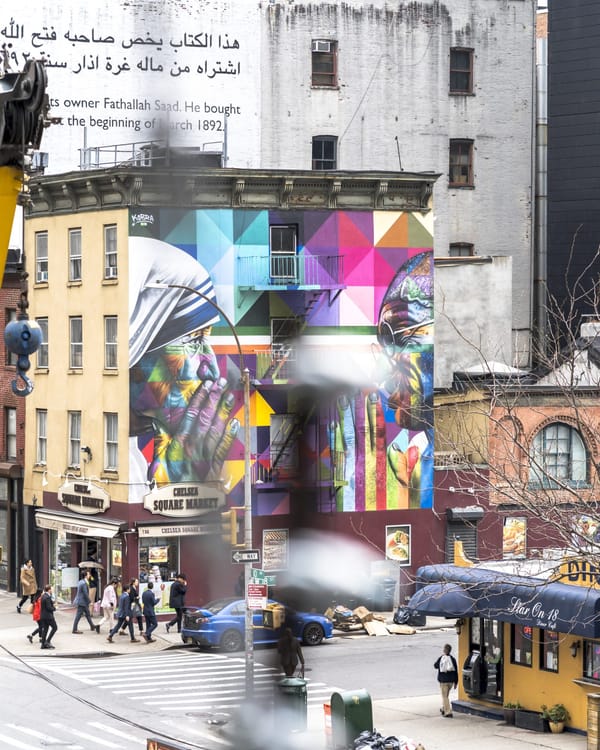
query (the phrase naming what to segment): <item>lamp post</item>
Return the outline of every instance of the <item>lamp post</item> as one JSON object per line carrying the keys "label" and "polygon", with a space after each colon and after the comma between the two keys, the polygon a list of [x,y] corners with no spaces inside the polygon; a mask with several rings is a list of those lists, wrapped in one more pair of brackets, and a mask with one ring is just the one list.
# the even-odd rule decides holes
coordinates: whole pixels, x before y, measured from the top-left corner
{"label": "lamp post", "polygon": [[[157,282],[147,282],[146,288],[165,289],[181,289],[196,295],[211,305],[227,323],[233,335],[238,351],[243,389],[244,437],[244,544],[246,549],[252,549],[251,473],[250,450],[250,378],[249,371],[245,366],[243,351],[233,323],[221,307],[212,299],[203,293],[189,286],[172,283]],[[244,566],[245,592],[245,691],[247,699],[251,699],[253,694],[254,676],[253,613],[249,607],[247,593],[250,580],[252,563],[246,562]]]}

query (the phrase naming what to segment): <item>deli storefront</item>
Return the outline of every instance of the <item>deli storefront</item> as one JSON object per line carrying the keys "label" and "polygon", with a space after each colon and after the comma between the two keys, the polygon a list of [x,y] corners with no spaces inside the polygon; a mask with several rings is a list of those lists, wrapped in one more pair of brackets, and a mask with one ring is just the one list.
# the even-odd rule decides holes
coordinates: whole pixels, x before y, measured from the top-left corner
{"label": "deli storefront", "polygon": [[457,618],[459,681],[459,699],[454,702],[454,710],[487,714],[497,717],[505,703],[519,704],[522,709],[540,713],[543,705],[564,704],[570,713],[569,729],[586,733],[588,727],[588,695],[600,693],[600,590],[591,582],[586,562],[570,560],[559,567],[552,579],[507,574],[496,569],[481,566],[433,565],[420,568],[417,572],[417,590],[408,603],[408,607],[426,614]]}
{"label": "deli storefront", "polygon": [[65,481],[56,494],[44,492],[44,507],[35,509],[35,525],[42,533],[44,556],[43,582],[52,582],[59,601],[70,602],[80,576],[81,562],[92,561],[98,565],[99,576],[97,598],[101,598],[103,588],[113,575],[125,582],[138,577],[142,592],[151,579],[161,597],[160,611],[168,612],[168,595],[171,582],[179,571],[186,572],[188,579],[188,603],[207,601],[215,587],[219,596],[230,587],[238,572],[231,570],[230,547],[225,550],[220,534],[220,512],[225,506],[225,494],[218,488],[204,484],[174,484],[148,492],[139,503],[111,503],[109,492],[91,481]]}
{"label": "deli storefront", "polygon": [[126,519],[126,506],[118,506],[118,517],[113,515],[116,504],[111,504],[110,494],[103,488],[87,480],[67,480],[59,488],[57,493],[44,493],[44,508],[35,508],[35,525],[42,533],[44,556],[43,576],[38,576],[40,587],[46,582],[53,584],[57,600],[71,603],[73,596],[73,590],[79,581],[81,568],[80,563],[87,562],[94,563],[98,572],[97,598],[101,598],[103,588],[110,576],[122,577],[125,536],[128,527]]}

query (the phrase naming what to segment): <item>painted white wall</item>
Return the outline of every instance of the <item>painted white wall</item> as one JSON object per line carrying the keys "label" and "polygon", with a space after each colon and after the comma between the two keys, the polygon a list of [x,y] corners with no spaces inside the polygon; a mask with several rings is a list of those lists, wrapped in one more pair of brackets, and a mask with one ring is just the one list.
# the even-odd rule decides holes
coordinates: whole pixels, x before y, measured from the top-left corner
{"label": "painted white wall", "polygon": [[445,260],[444,265],[436,264],[434,301],[435,313],[435,339],[434,382],[435,388],[446,388],[452,384],[453,373],[479,365],[490,367],[491,363],[510,363],[511,342],[510,319],[512,303],[512,257],[489,257],[473,262],[457,258],[455,264]]}
{"label": "painted white wall", "polygon": [[[0,43],[9,45],[11,65],[20,70],[26,55],[46,56],[53,116],[63,116],[63,124],[47,130],[42,148],[49,153],[52,173],[79,167],[79,148],[161,138],[167,132],[172,143],[221,150],[227,110],[228,167],[310,169],[312,136],[327,134],[338,136],[340,170],[398,170],[401,164],[406,171],[433,171],[441,174],[434,187],[435,254],[445,256],[451,242],[471,242],[480,256],[509,255],[512,259],[513,310],[506,318],[513,327],[513,351],[506,351],[507,362],[521,367],[528,365],[532,278],[531,203],[533,127],[534,0],[448,0],[444,3],[355,0],[320,2],[229,0],[164,0],[159,4],[145,0],[113,1],[103,4],[64,0],[59,4],[23,0],[17,5],[5,3],[0,7]],[[311,39],[334,38],[339,46],[339,89],[327,90],[311,88]],[[449,138],[474,139],[474,189],[449,189],[447,183]],[[449,51],[453,45],[474,48],[474,95],[457,97],[448,95]],[[115,154],[120,162],[131,158],[137,150],[127,147]],[[458,285],[463,306],[470,293]]]}

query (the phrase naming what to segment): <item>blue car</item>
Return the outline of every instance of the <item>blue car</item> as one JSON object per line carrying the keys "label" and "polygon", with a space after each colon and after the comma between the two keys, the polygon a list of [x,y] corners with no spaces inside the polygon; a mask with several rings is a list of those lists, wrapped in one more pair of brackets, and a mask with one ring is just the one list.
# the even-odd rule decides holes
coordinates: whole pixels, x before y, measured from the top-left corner
{"label": "blue car", "polygon": [[[233,652],[243,649],[245,641],[245,600],[237,598],[223,598],[209,603],[199,608],[188,608],[184,616],[181,634],[184,643],[194,643],[198,645],[218,647],[224,652]],[[333,622],[323,615],[294,611],[284,605],[279,605],[285,608],[285,621],[279,629],[264,628],[262,610],[253,611],[254,644],[276,644],[281,635],[284,627],[290,627],[295,636],[306,646],[315,646],[333,636]],[[270,606],[280,604],[272,600],[268,600]]]}

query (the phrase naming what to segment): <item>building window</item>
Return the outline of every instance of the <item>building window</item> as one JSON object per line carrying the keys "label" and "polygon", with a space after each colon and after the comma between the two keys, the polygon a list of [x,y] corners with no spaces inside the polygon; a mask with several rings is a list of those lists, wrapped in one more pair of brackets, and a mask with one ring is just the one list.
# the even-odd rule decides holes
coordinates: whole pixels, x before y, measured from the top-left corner
{"label": "building window", "polygon": [[68,238],[69,248],[69,281],[80,281],[82,277],[82,255],[81,232],[81,228],[76,229],[70,229]]}
{"label": "building window", "polygon": [[458,242],[460,243],[450,243],[449,248],[449,257],[470,257],[475,255],[474,247],[475,246],[471,243]]}
{"label": "building window", "polygon": [[337,136],[315,136],[312,140],[312,169],[321,171],[326,170],[333,170],[337,169]]}
{"label": "building window", "polygon": [[532,667],[532,635],[533,631],[532,627],[516,624],[511,624],[511,663]]}
{"label": "building window", "polygon": [[47,316],[42,318],[35,318],[40,328],[41,334],[41,342],[36,354],[37,358],[37,369],[48,369],[49,365],[48,334],[48,320]]}
{"label": "building window", "polygon": [[[16,366],[18,358],[18,356],[16,353],[12,352],[6,346],[6,364],[9,366]],[[9,323],[17,320],[17,315],[16,310],[12,309],[7,309],[5,317],[5,327]]]}
{"label": "building window", "polygon": [[17,457],[17,412],[16,408],[10,407],[5,408],[5,424],[6,456],[7,461],[14,461]]}
{"label": "building window", "polygon": [[558,633],[552,631],[540,630],[540,669],[554,672],[558,672],[558,652],[559,640]]}
{"label": "building window", "polygon": [[596,641],[584,641],[583,656],[584,660],[583,677],[593,680],[600,681],[600,642]]}
{"label": "building window", "polygon": [[104,413],[104,420],[105,444],[105,450],[104,469],[110,471],[116,471],[118,468],[118,415],[115,413]]}
{"label": "building window", "polygon": [[297,263],[297,245],[298,227],[295,225],[272,225],[269,227],[270,235],[270,277],[278,281],[296,281],[298,268]]}
{"label": "building window", "polygon": [[105,369],[117,369],[117,316],[105,316],[104,321],[105,346],[104,359],[104,365]]}
{"label": "building window", "polygon": [[36,273],[35,279],[36,283],[44,283],[48,281],[48,232],[35,232],[35,251]]}
{"label": "building window", "polygon": [[69,411],[68,416],[69,440],[68,451],[69,449],[69,466],[77,468],[80,466],[81,438],[81,411]]}
{"label": "building window", "polygon": [[585,444],[579,432],[567,424],[561,423],[554,423],[547,426],[535,435],[532,446],[529,482],[532,487],[557,488],[561,483],[570,487],[582,487],[587,486],[587,471],[588,459]]}
{"label": "building window", "polygon": [[312,73],[311,82],[313,87],[321,87],[336,88],[338,83],[337,78],[337,41],[318,39],[312,41],[312,54],[311,59]]}
{"label": "building window", "polygon": [[47,461],[47,410],[38,409],[36,412],[36,429],[37,433],[36,448],[36,463],[45,465]]}
{"label": "building window", "polygon": [[70,339],[69,365],[70,369],[82,369],[83,340],[82,317],[69,317]]}
{"label": "building window", "polygon": [[473,186],[473,140],[465,140],[451,139],[449,149],[449,185],[457,187],[469,187]]}
{"label": "building window", "polygon": [[473,49],[461,48],[452,48],[450,51],[450,73],[449,92],[455,94],[470,94],[473,90]]}
{"label": "building window", "polygon": [[104,279],[110,279],[117,278],[117,225],[106,225],[104,228]]}

